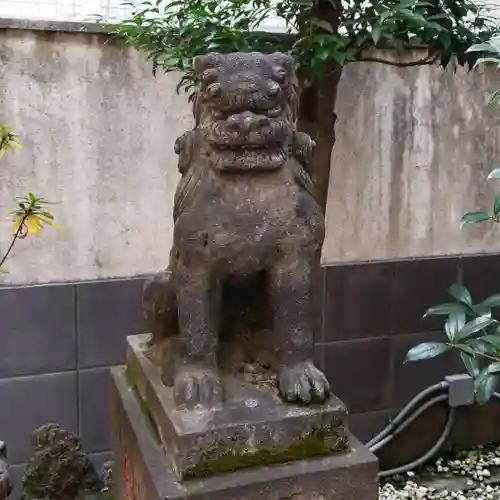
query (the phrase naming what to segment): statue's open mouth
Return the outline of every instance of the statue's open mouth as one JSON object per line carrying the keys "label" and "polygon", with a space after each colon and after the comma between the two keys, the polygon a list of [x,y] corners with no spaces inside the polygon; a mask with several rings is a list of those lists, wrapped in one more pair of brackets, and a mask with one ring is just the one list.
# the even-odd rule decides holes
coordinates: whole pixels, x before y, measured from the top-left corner
{"label": "statue's open mouth", "polygon": [[233,171],[258,170],[276,170],[282,167],[288,157],[284,147],[291,132],[289,120],[273,119],[254,115],[253,121],[245,121],[245,117],[241,117],[240,124],[237,117],[232,123],[228,120],[219,120],[212,123],[206,129],[207,139],[212,148],[213,167],[217,170]]}

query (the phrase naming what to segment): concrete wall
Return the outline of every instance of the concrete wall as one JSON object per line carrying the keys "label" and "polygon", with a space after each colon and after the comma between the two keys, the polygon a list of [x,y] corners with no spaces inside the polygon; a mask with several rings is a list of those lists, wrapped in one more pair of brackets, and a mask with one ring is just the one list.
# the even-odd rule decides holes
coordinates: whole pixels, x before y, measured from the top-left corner
{"label": "concrete wall", "polygon": [[358,63],[347,67],[339,88],[337,140],[332,159],[332,168],[327,215],[328,235],[323,254],[324,263],[328,264],[353,261],[385,260],[429,256],[494,252],[500,248],[500,228],[488,225],[483,228],[459,230],[459,222],[463,212],[488,209],[499,186],[498,182],[486,182],[485,176],[500,163],[500,143],[497,131],[500,123],[500,108],[485,106],[486,92],[500,86],[500,73],[492,71],[444,71],[438,67],[426,67],[403,69],[377,64]]}
{"label": "concrete wall", "polygon": [[[20,242],[7,266],[10,272],[5,281],[18,283],[64,281],[117,276],[131,276],[154,271],[166,265],[171,239],[171,206],[178,177],[173,146],[175,138],[192,125],[190,111],[184,95],[176,95],[177,74],[153,78],[150,67],[136,51],[124,49],[98,34],[2,29],[0,33],[0,120],[10,124],[20,133],[24,151],[9,156],[1,163],[0,213],[8,213],[13,207],[13,198],[30,190],[52,201],[62,202],[52,210],[64,231],[49,230],[42,235]],[[11,227],[7,221],[0,223],[0,248],[5,248],[11,236]]]}
{"label": "concrete wall", "polygon": [[[20,242],[7,266],[11,273],[4,282],[16,284],[135,276],[155,271],[165,265],[171,240],[171,205],[178,176],[173,145],[175,138],[192,124],[186,97],[175,93],[178,74],[151,76],[150,65],[136,51],[111,43],[103,34],[87,33],[82,25],[14,22],[15,26],[33,29],[6,29],[13,21],[0,21],[0,120],[12,124],[21,135],[25,150],[9,157],[1,164],[0,213],[11,211],[13,199],[30,189],[62,204],[53,210],[64,231],[46,231],[43,235]],[[500,82],[493,74],[454,72],[429,67],[404,69],[365,63],[348,65],[343,76],[338,99],[338,140],[334,152],[327,219],[328,229],[323,255],[324,264],[496,251],[499,231],[476,229],[459,230],[458,223],[462,212],[486,207],[496,183],[485,183],[485,175],[500,160],[500,146],[497,133],[500,111],[484,107],[485,92]],[[8,222],[0,223],[0,249],[7,245],[11,234]]]}

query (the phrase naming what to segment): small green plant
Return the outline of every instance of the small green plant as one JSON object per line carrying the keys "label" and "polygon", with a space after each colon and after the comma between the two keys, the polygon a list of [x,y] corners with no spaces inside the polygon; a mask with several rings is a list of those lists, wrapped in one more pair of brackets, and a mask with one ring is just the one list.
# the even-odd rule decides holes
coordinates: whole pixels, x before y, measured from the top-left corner
{"label": "small green plant", "polygon": [[[476,397],[477,403],[484,404],[491,398],[500,381],[500,325],[493,313],[495,309],[500,308],[500,294],[493,295],[480,302],[474,302],[470,292],[463,284],[453,284],[448,290],[449,295],[455,300],[430,307],[424,316],[444,316],[444,328],[447,338],[446,342],[427,342],[419,344],[408,351],[405,361],[413,361],[433,358],[453,349],[460,351],[460,356],[467,371],[474,379]],[[491,212],[480,211],[467,213],[462,216],[461,227],[468,225],[487,221],[500,223],[500,193],[494,199]],[[488,179],[500,179],[500,167],[489,173]]]}
{"label": "small green plant", "polygon": [[[18,207],[9,215],[13,219],[14,229],[13,236],[10,244],[0,261],[0,273],[7,273],[3,266],[17,241],[24,238],[30,234],[38,234],[45,225],[60,228],[52,222],[54,218],[47,208],[52,203],[29,192],[25,197],[17,199],[18,203]],[[10,127],[0,123],[0,161],[6,152],[11,150],[22,149],[22,147],[17,141],[17,137],[12,131]]]}
{"label": "small green plant", "polygon": [[[482,43],[472,45],[466,52],[469,53],[475,52],[480,53],[483,57],[478,58],[474,64],[474,68],[481,65],[484,65],[496,68],[496,69],[500,68],[500,36],[492,36],[490,39]],[[487,99],[487,105],[500,103],[500,88],[499,88],[488,94]]]}
{"label": "small green plant", "polygon": [[17,141],[17,137],[12,131],[10,127],[1,123],[0,124],[0,161],[8,150],[13,150],[18,149],[22,149],[22,147]]}

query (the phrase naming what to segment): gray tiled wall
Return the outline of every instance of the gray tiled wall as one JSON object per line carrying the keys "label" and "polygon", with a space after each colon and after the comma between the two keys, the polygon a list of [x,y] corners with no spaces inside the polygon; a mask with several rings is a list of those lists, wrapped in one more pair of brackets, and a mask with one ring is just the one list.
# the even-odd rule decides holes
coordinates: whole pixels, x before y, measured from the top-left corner
{"label": "gray tiled wall", "polygon": [[93,282],[58,284],[28,287],[0,287],[0,317],[2,321],[0,352],[0,439],[6,441],[14,480],[20,480],[24,464],[30,455],[29,439],[31,431],[46,422],[55,422],[80,434],[85,449],[99,464],[109,456],[108,407],[107,395],[109,378],[109,367],[124,362],[125,336],[146,331],[141,309],[141,294],[144,278]]}
{"label": "gray tiled wall", "polygon": [[[14,477],[19,477],[30,453],[29,440],[30,432],[39,425],[52,421],[79,432],[85,449],[99,464],[109,456],[108,397],[109,367],[124,362],[125,336],[146,331],[141,310],[141,294],[144,278],[0,289],[0,316],[2,323],[0,356],[0,439],[7,441]],[[407,348],[422,341],[440,338],[441,323],[430,319],[422,320],[422,314],[429,305],[445,300],[447,287],[458,280],[467,284],[478,301],[497,291],[500,280],[500,256],[419,259],[405,262],[328,267],[322,272],[322,319],[314,356],[327,375],[334,391],[347,405],[351,413],[351,429],[363,439],[371,438],[400,407],[421,389],[441,379],[446,374],[462,369],[456,358],[451,356],[416,364],[402,364]],[[459,439],[469,436],[471,425],[482,431],[473,438],[478,443],[500,438],[497,425],[486,425],[463,415]]]}

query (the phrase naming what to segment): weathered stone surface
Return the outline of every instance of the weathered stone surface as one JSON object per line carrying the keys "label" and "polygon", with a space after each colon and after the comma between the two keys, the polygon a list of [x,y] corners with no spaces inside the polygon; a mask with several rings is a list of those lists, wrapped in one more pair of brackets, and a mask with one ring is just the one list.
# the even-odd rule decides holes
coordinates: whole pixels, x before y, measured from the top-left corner
{"label": "weathered stone surface", "polygon": [[134,393],[130,388],[124,368],[115,368],[112,373],[111,408],[112,433],[114,456],[114,494],[116,500],[158,500],[162,499],[219,500],[283,500],[287,499],[302,500],[375,500],[377,496],[377,460],[357,439],[351,438],[352,449],[347,453],[323,458],[303,460],[280,465],[258,467],[212,477],[178,482],[166,463],[165,456],[160,444],[155,438],[147,417],[143,412]]}
{"label": "weathered stone surface", "polygon": [[[177,189],[174,206],[174,241],[168,269],[156,275],[147,283],[144,293],[144,310],[153,334],[152,344],[160,351],[159,362],[164,368],[164,383],[174,385],[176,403],[187,407],[216,405],[224,399],[226,388],[222,382],[220,368],[236,372],[243,363],[276,370],[280,395],[286,401],[306,404],[327,401],[329,394],[328,382],[322,372],[315,367],[311,359],[314,342],[314,317],[313,277],[319,264],[319,254],[324,237],[324,217],[315,199],[312,181],[307,169],[314,145],[310,137],[295,130],[298,103],[293,58],[284,54],[208,54],[196,59],[195,67],[200,83],[193,105],[196,126],[178,139],[175,145],[182,177]],[[165,357],[164,342],[174,337],[171,356]],[[257,299],[256,307],[247,307]]]}
{"label": "weathered stone surface", "polygon": [[22,481],[23,499],[50,500],[74,500],[85,494],[101,492],[103,485],[96,472],[92,463],[82,450],[79,438],[71,432],[62,429],[56,424],[46,424],[35,430],[32,436],[32,445],[35,453],[28,463]]}
{"label": "weathered stone surface", "polygon": [[166,454],[169,465],[177,479],[209,476],[223,472],[228,472],[257,465],[282,463],[314,456],[332,454],[346,451],[349,445],[345,425],[347,410],[341,401],[332,395],[325,404],[299,406],[283,403],[274,384],[267,382],[255,384],[233,375],[226,375],[223,379],[227,396],[225,401],[209,408],[180,409],[175,405],[173,389],[164,386],[161,381],[159,369],[148,359],[143,350],[148,336],[141,335],[128,337],[127,362],[128,383],[132,386],[150,420]]}

